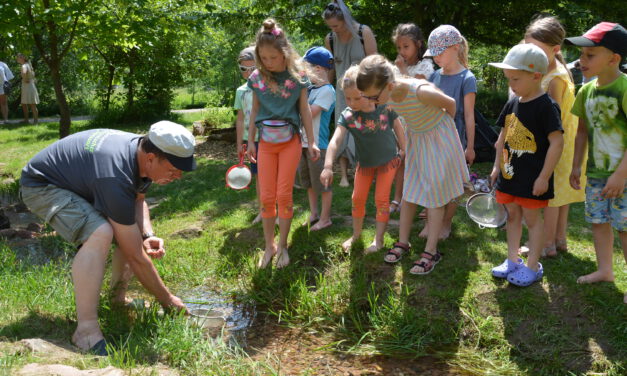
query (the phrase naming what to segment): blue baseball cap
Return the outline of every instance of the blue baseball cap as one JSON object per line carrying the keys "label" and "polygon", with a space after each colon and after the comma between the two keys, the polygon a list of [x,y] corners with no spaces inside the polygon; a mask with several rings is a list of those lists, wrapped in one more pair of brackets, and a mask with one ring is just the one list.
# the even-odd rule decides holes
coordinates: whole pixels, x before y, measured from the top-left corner
{"label": "blue baseball cap", "polygon": [[328,69],[333,69],[333,56],[326,48],[317,46],[319,47],[312,47],[305,53],[304,60],[311,64],[320,66],[324,67]]}

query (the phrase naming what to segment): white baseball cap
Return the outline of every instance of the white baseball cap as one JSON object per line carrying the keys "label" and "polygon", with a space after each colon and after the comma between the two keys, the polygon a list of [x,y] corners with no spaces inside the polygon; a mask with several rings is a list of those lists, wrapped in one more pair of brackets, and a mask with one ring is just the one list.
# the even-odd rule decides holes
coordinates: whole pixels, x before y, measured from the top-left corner
{"label": "white baseball cap", "polygon": [[546,55],[542,49],[534,44],[527,43],[517,45],[509,50],[502,63],[490,63],[488,64],[497,68],[505,69],[522,70],[534,73],[538,72],[542,74],[547,74],[549,62]]}
{"label": "white baseball cap", "polygon": [[196,162],[193,155],[194,154],[195,138],[186,128],[179,124],[169,121],[160,121],[151,125],[148,135],[148,139],[159,149],[163,152],[170,163],[179,170],[188,171],[193,171],[196,167]]}

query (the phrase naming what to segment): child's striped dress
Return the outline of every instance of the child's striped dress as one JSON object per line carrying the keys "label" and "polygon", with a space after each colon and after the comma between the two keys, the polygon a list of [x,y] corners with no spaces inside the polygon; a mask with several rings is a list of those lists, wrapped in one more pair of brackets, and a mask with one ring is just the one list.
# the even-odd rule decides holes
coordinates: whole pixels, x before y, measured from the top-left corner
{"label": "child's striped dress", "polygon": [[403,188],[403,200],[429,208],[434,208],[443,206],[464,193],[463,184],[469,181],[468,170],[465,160],[464,154],[454,121],[443,109],[430,106],[419,101],[416,95],[417,87],[428,83],[423,80],[412,79],[408,93],[402,102],[394,102],[391,98],[387,104],[404,118],[407,125],[406,132],[407,145],[406,150],[405,173]]}

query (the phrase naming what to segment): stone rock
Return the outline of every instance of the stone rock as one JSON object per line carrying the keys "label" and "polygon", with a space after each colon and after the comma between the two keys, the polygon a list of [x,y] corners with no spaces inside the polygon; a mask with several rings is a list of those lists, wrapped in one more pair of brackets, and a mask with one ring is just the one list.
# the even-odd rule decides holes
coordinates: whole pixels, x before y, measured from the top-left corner
{"label": "stone rock", "polygon": [[32,363],[27,365],[18,371],[16,375],[25,376],[125,376],[124,371],[111,366],[102,369],[82,370],[70,366],[57,364],[53,365],[43,365]]}
{"label": "stone rock", "polygon": [[0,182],[0,185],[10,185],[15,183],[16,181],[15,179],[11,177],[8,177],[4,179]]}
{"label": "stone rock", "polygon": [[39,224],[39,223],[32,222],[27,225],[26,230],[37,233],[41,233],[43,229],[43,225]]}
{"label": "stone rock", "polygon": [[172,235],[174,237],[182,238],[186,239],[193,238],[201,236],[203,232],[202,228],[201,228],[197,226],[191,226],[185,229],[184,229],[177,232]]}
{"label": "stone rock", "polygon": [[17,230],[9,228],[5,229],[0,230],[0,237],[10,239],[16,236],[17,234]]}
{"label": "stone rock", "polygon": [[123,370],[110,366],[100,369],[80,370],[74,367],[58,364],[48,365],[32,363],[25,366],[21,369],[17,371],[16,375],[23,376],[123,376],[127,375],[148,376],[176,376],[180,375],[177,371],[169,369],[163,365],[159,365],[155,368],[135,369],[123,371]]}
{"label": "stone rock", "polygon": [[73,350],[69,350],[60,346],[40,338],[31,338],[20,341],[16,343],[23,348],[22,352],[29,352],[39,357],[44,357],[54,359],[57,361],[65,359],[70,359],[75,358],[77,354]]}
{"label": "stone rock", "polygon": [[34,235],[32,231],[26,230],[21,230],[21,229],[16,231],[16,236],[23,239],[30,239],[34,237]]}
{"label": "stone rock", "polygon": [[22,202],[16,203],[18,204],[13,205],[15,212],[20,213],[24,213],[29,212],[29,210],[27,206]]}

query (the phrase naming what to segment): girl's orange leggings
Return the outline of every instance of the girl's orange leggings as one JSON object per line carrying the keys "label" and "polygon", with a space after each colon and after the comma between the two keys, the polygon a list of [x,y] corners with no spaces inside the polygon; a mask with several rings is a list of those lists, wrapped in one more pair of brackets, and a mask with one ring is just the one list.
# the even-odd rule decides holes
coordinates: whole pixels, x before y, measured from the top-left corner
{"label": "girl's orange leggings", "polygon": [[388,162],[384,165],[373,168],[364,168],[358,167],[355,174],[354,187],[352,198],[352,216],[358,218],[363,218],[365,215],[365,208],[370,188],[376,173],[375,201],[376,211],[376,221],[381,222],[387,222],[389,219],[389,210],[390,202],[389,202],[391,187],[399,164],[397,159]]}
{"label": "girl's orange leggings", "polygon": [[277,216],[277,203],[278,205],[278,217],[286,219],[292,218],[293,214],[293,187],[297,169],[301,156],[302,147],[300,137],[295,135],[291,140],[283,143],[269,143],[260,139],[257,155],[258,169],[258,177],[260,189],[260,196],[262,208],[261,214],[262,218],[272,218]]}

